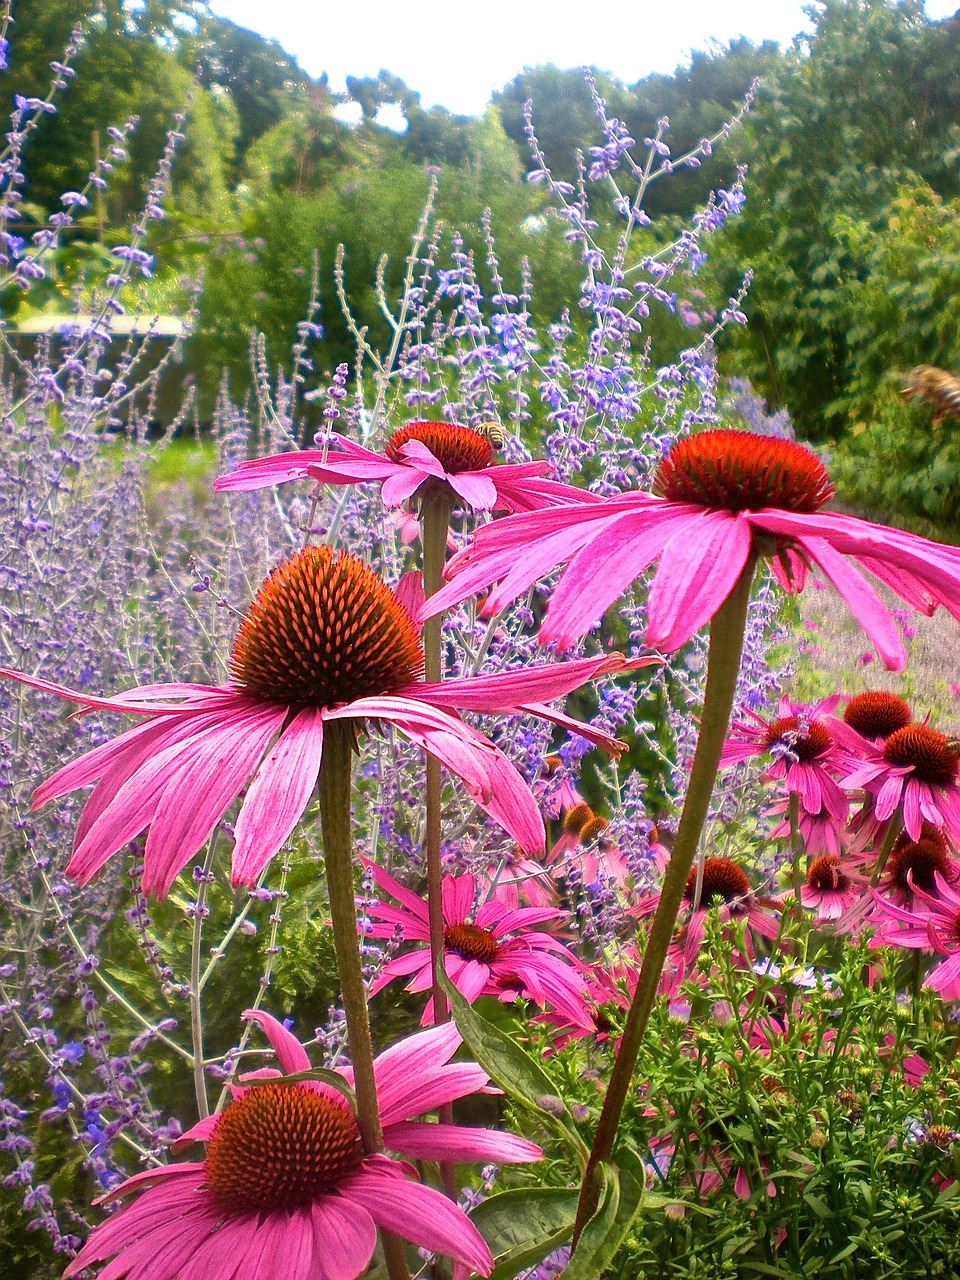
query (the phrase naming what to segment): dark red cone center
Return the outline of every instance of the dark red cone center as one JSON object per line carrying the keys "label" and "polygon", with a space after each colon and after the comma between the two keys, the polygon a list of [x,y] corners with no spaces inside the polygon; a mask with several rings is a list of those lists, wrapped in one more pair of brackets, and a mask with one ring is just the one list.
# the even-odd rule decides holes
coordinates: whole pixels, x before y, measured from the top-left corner
{"label": "dark red cone center", "polygon": [[384,453],[393,462],[403,462],[402,446],[410,440],[421,441],[438,460],[448,474],[485,469],[490,466],[493,456],[493,447],[485,436],[469,427],[442,422],[426,421],[416,421],[400,428],[391,435],[384,448]]}
{"label": "dark red cone center", "polygon": [[359,1131],[345,1099],[312,1091],[295,1084],[265,1084],[252,1087],[224,1110],[206,1147],[205,1170],[210,1192],[226,1214],[282,1211],[304,1207],[332,1189],[361,1163],[363,1152]]}

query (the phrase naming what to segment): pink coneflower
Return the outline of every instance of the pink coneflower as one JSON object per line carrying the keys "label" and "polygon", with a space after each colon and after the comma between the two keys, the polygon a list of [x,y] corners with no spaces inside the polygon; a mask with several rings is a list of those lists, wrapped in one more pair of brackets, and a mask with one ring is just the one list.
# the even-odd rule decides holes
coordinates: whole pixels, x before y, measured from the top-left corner
{"label": "pink coneflower", "polygon": [[111,698],[96,698],[8,670],[1,673],[90,707],[138,714],[147,721],[68,764],[36,789],[36,806],[99,779],[79,821],[68,872],[86,883],[110,857],[149,826],[144,858],[143,891],[163,896],[246,785],[247,790],[235,827],[232,873],[234,884],[252,884],[291,833],[315,791],[326,726],[342,720],[359,731],[370,721],[386,722],[460,776],[471,796],[529,852],[540,852],[545,840],[542,820],[529,787],[499,749],[458,717],[454,711],[528,710],[579,732],[597,744],[616,750],[615,740],[542,705],[539,700],[558,698],[596,674],[622,669],[626,661],[618,655],[430,684],[420,679],[423,656],[417,629],[396,595],[358,557],[311,545],[294,554],[269,574],[239,626],[230,660],[231,682],[223,687],[189,684],[143,686]]}
{"label": "pink coneflower", "polygon": [[873,892],[882,924],[871,941],[871,945],[891,945],[939,952],[947,957],[927,974],[924,985],[938,992],[945,1001],[960,1001],[960,893],[937,872],[933,875],[936,897],[916,887],[912,907],[908,910]]}
{"label": "pink coneflower", "polygon": [[[729,923],[742,919],[762,936],[771,941],[779,932],[779,921],[754,894],[749,878],[743,868],[732,859],[724,857],[709,857],[704,859],[697,898],[698,867],[693,867],[688,878],[684,898],[690,909],[678,939],[671,949],[670,955],[683,973],[691,967],[703,942],[708,909],[717,909],[721,922]],[[655,913],[661,894],[655,893],[640,900],[633,912],[640,917]],[[741,958],[748,963],[752,960],[752,954]]]}
{"label": "pink coneflower", "polygon": [[855,695],[849,699],[843,713],[843,721],[863,737],[874,741],[883,740],[912,722],[913,716],[908,703],[897,695],[883,690],[868,690]]}
{"label": "pink coneflower", "polygon": [[573,869],[584,885],[594,884],[602,880],[623,889],[629,877],[629,869],[621,850],[604,837],[610,822],[594,812],[589,805],[582,801],[563,814],[561,834],[546,853],[545,862],[552,875],[563,875]]}
{"label": "pink coneflower", "polygon": [[433,421],[414,421],[393,432],[380,455],[335,432],[328,435],[333,448],[296,451],[241,462],[234,472],[215,479],[216,490],[250,490],[305,477],[328,485],[381,481],[381,497],[386,507],[395,507],[435,486],[443,486],[470,507],[479,510],[531,511],[572,502],[582,503],[591,496],[566,484],[542,478],[554,468],[549,461],[495,465],[492,443],[483,432],[467,426]]}
{"label": "pink coneflower", "polygon": [[960,756],[945,735],[925,725],[909,724],[892,732],[884,740],[868,741],[843,721],[830,717],[830,727],[840,745],[850,754],[850,765],[840,784],[847,790],[865,790],[869,806],[865,815],[857,815],[862,825],[879,827],[901,807],[904,827],[913,840],[918,839],[924,822],[943,828],[955,841],[960,840]]}
{"label": "pink coneflower", "polygon": [[837,920],[862,897],[866,890],[864,885],[859,883],[848,873],[839,857],[832,855],[821,855],[811,861],[806,873],[806,877],[800,891],[800,898],[803,906],[816,911],[817,918],[821,920]]}
{"label": "pink coneflower", "polygon": [[[839,698],[834,695],[810,707],[794,703],[785,694],[780,701],[777,718],[769,722],[753,711],[746,711],[751,720],[732,722],[721,756],[721,767],[759,755],[769,754],[775,757],[765,776],[782,782],[787,795],[796,794],[798,798],[800,829],[809,852],[839,854],[838,834],[849,816],[849,799],[828,770],[837,767],[838,750],[829,729],[821,717],[833,711]],[[789,822],[777,827],[776,836],[789,830]]]}
{"label": "pink coneflower", "polygon": [[553,593],[540,638],[566,646],[584,634],[622,592],[659,557],[659,565],[649,591],[647,643],[666,651],[681,646],[719,610],[752,556],[767,557],[783,588],[795,592],[805,585],[809,566],[816,565],[839,591],[889,667],[902,670],[906,658],[896,623],[876,591],[851,562],[855,560],[914,607],[929,614],[941,603],[960,617],[960,550],[843,514],[820,511],[833,492],[825,467],[811,451],[791,441],[727,429],[704,431],[678,442],[661,461],[653,480],[653,493],[635,492],[594,502],[511,516],[480,529],[472,545],[449,561],[445,575],[454,580],[428,600],[425,611],[436,613],[496,582],[483,608],[492,615],[561,563],[568,564]]}
{"label": "pink coneflower", "polygon": [[[468,874],[443,876],[444,968],[450,980],[470,1002],[487,993],[509,1002],[519,996],[553,1008],[578,1025],[590,1020],[584,1002],[585,985],[578,962],[570,950],[551,934],[534,930],[532,926],[563,916],[561,910],[551,907],[512,907],[496,891],[478,905],[475,876]],[[380,902],[367,909],[375,923],[368,933],[375,937],[394,937],[399,930],[402,941],[430,943],[427,903],[375,864],[367,862],[379,887],[400,905]],[[414,993],[429,989],[432,981],[430,948],[426,946],[390,958],[370,989],[373,995],[398,976],[412,977],[406,989]],[[425,1024],[433,1018],[432,996],[421,1019]]]}
{"label": "pink coneflower", "polygon": [[[99,1204],[140,1191],[137,1199],[97,1227],[64,1274],[66,1279],[113,1256],[102,1276],[144,1280],[237,1280],[354,1280],[364,1272],[374,1251],[378,1227],[487,1275],[493,1264],[486,1242],[463,1212],[444,1195],[413,1180],[410,1164],[363,1150],[358,1126],[344,1095],[319,1081],[271,1083],[277,1071],[263,1070],[248,1078],[267,1082],[233,1088],[226,1110],[195,1125],[177,1143],[206,1142],[205,1159],[168,1165],[135,1175],[100,1199]],[[410,1037],[379,1056],[374,1063],[385,1147],[415,1160],[489,1160],[512,1163],[540,1159],[541,1149],[515,1135],[411,1119],[484,1087],[489,1077],[477,1064],[450,1061],[461,1041],[454,1024],[447,1024]],[[285,1074],[307,1071],[312,1065],[300,1042],[269,1014],[247,1011],[263,1028]],[[352,1071],[342,1068],[339,1073],[352,1085]]]}

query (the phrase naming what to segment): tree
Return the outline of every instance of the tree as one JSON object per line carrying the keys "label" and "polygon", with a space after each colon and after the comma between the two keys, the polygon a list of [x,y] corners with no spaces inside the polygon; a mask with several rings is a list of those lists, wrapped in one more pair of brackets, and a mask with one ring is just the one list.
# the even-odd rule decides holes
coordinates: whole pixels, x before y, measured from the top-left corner
{"label": "tree", "polygon": [[209,16],[203,20],[192,51],[201,68],[200,82],[207,88],[228,93],[238,113],[239,129],[237,140],[238,164],[254,141],[280,122],[310,90],[311,82],[292,57],[274,40],[270,40],[219,17]]}
{"label": "tree", "polygon": [[745,127],[741,150],[750,167],[746,211],[725,239],[728,288],[748,266],[755,276],[746,307],[750,325],[735,336],[737,362],[775,404],[786,404],[802,434],[814,439],[841,433],[847,420],[847,378],[851,363],[848,299],[852,282],[863,278],[868,267],[855,240],[837,235],[839,220],[852,217],[868,228],[881,228],[900,185],[925,181],[934,193],[949,199],[960,192],[956,160],[960,138],[960,29],[955,21],[928,23],[918,0],[820,0],[812,9],[817,25],[775,69]]}

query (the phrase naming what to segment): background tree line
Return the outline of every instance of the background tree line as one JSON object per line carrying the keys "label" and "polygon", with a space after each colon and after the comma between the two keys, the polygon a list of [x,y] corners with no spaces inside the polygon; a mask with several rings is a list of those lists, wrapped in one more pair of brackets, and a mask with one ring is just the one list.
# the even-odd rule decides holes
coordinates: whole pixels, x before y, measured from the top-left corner
{"label": "background tree line", "polygon": [[[583,73],[549,66],[523,69],[476,119],[422,106],[419,93],[390,72],[348,80],[345,96],[307,75],[279,45],[211,14],[202,0],[148,0],[134,7],[119,0],[15,0],[7,92],[41,92],[74,24],[86,31],[74,82],[29,148],[25,214],[40,222],[64,190],[81,188],[109,127],[134,112],[141,117],[127,160],[66,245],[41,306],[60,309],[123,233],[145,189],[174,111],[191,97],[187,141],[176,161],[170,217],[153,231],[156,274],[146,285],[151,306],[174,311],[187,304],[180,277],[206,268],[200,324],[187,356],[206,414],[225,366],[236,392],[246,385],[250,328],[261,330],[275,359],[287,351],[309,297],[311,254],[318,253],[322,280],[317,377],[353,352],[330,282],[336,244],[343,242],[351,305],[375,341],[386,334],[372,284],[380,255],[389,255],[387,286],[396,285],[429,180],[428,166],[441,167],[439,215],[479,249],[478,214],[487,206],[510,287],[521,256],[530,260],[538,318],[549,321],[578,291],[577,253],[544,227],[542,188],[527,183],[522,104],[532,97],[538,137],[557,174],[571,176],[576,151],[601,140]],[[717,238],[694,286],[721,303],[749,267],[755,276],[746,307],[750,325],[725,339],[720,368],[748,377],[774,407],[787,407],[803,437],[831,446],[848,499],[952,528],[960,524],[957,431],[950,420],[931,432],[928,409],[904,405],[897,393],[907,369],[922,361],[960,370],[960,111],[960,17],[931,23],[918,0],[819,0],[809,7],[814,29],[787,49],[740,40],[693,54],[689,65],[628,84],[596,72],[607,106],[638,141],[653,134],[659,116],[670,117],[670,147],[676,155],[729,118],[754,76],[762,77],[762,91],[742,130],[698,170],[686,170],[649,189],[652,243],[686,220],[714,188],[730,184],[740,160],[748,165],[746,210]],[[355,105],[359,121],[346,125],[336,110],[346,97]],[[386,107],[402,116],[403,129],[384,127]],[[19,297],[0,300],[15,316]]]}

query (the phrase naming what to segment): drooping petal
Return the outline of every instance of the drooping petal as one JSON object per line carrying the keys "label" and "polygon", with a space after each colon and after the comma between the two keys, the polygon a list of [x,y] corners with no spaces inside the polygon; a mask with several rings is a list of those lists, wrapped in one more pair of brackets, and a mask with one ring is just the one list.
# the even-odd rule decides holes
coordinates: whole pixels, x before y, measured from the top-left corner
{"label": "drooping petal", "polygon": [[468,1161],[493,1161],[499,1163],[524,1163],[541,1159],[543,1153],[539,1146],[513,1134],[480,1128],[440,1123],[408,1121],[394,1124],[384,1128],[384,1143],[389,1149],[414,1159],[463,1162]]}
{"label": "drooping petal", "polygon": [[188,734],[146,760],[136,773],[126,780],[75,848],[67,867],[67,873],[85,883],[101,868],[105,861],[146,828],[153,819],[168,783],[194,755],[202,742],[209,749],[221,736],[230,737],[236,722],[245,720],[243,711],[224,717],[202,713],[190,718]]}
{"label": "drooping petal", "polygon": [[462,779],[474,801],[491,815],[529,853],[539,852],[545,845],[543,822],[533,795],[517,770],[495,746],[453,715],[406,697],[384,696],[359,699],[325,714],[326,719],[373,718],[391,722],[399,732],[431,754]]}
{"label": "drooping petal", "polygon": [[144,852],[143,892],[164,898],[178,873],[203,845],[245,783],[283,718],[283,712],[270,706],[235,718],[206,740],[198,742],[168,782],[154,816]]}
{"label": "drooping petal", "polygon": [[424,470],[410,466],[402,466],[398,465],[390,476],[384,480],[381,490],[381,498],[385,506],[389,508],[397,507],[412,497],[418,488],[430,478]]}
{"label": "drooping petal", "polygon": [[838,554],[825,539],[803,538],[802,545],[812,559],[817,563],[845,601],[858,622],[875,645],[881,658],[889,669],[899,671],[905,667],[906,657],[898,629],[875,589],[843,556]]}
{"label": "drooping petal", "polygon": [[277,1056],[277,1059],[285,1074],[294,1074],[311,1069],[311,1064],[308,1056],[300,1041],[281,1023],[269,1014],[261,1010],[247,1009],[241,1014],[244,1019],[254,1022],[260,1027]]}
{"label": "drooping petal", "polygon": [[685,506],[669,511],[629,511],[604,525],[602,536],[594,536],[570,561],[551,597],[540,638],[545,643],[554,640],[566,647],[587,633],[608,608],[661,553],[673,534],[701,518],[696,508],[692,516]]}
{"label": "drooping petal", "polygon": [[489,1275],[493,1262],[487,1243],[464,1213],[445,1196],[431,1188],[408,1181],[396,1164],[379,1155],[366,1159],[361,1171],[344,1179],[338,1189],[345,1200],[366,1210],[381,1229],[390,1231],[418,1246],[440,1253],[471,1266],[483,1276]]}
{"label": "drooping petal", "polygon": [[231,880],[234,885],[251,885],[290,835],[308,804],[316,786],[321,760],[323,740],[322,710],[307,708],[298,713],[284,729],[279,739],[261,764],[248,790],[235,827],[235,843],[231,861]]}
{"label": "drooping petal", "polygon": [[534,665],[519,669],[451,679],[440,683],[413,682],[395,691],[395,695],[416,698],[435,706],[480,712],[514,711],[529,702],[547,702],[565,696],[591,679],[641,668],[662,661],[656,655],[630,660],[618,652],[601,656]]}
{"label": "drooping petal", "polygon": [[443,877],[441,888],[441,896],[444,924],[449,926],[463,924],[472,915],[476,893],[476,883],[474,875],[468,871],[461,875]]}
{"label": "drooping petal", "polygon": [[314,1261],[323,1267],[323,1280],[354,1280],[364,1272],[369,1262],[376,1244],[376,1228],[373,1218],[360,1206],[337,1195],[327,1195],[318,1199],[310,1208],[314,1227]]}
{"label": "drooping petal", "polygon": [[705,511],[684,529],[674,534],[665,547],[649,593],[647,641],[653,647],[672,650],[685,643],[710,619],[727,597],[739,578],[750,554],[751,540],[750,526],[743,520],[727,512]]}
{"label": "drooping petal", "polygon": [[474,510],[489,510],[497,505],[497,489],[491,476],[474,472],[447,474],[446,483]]}

